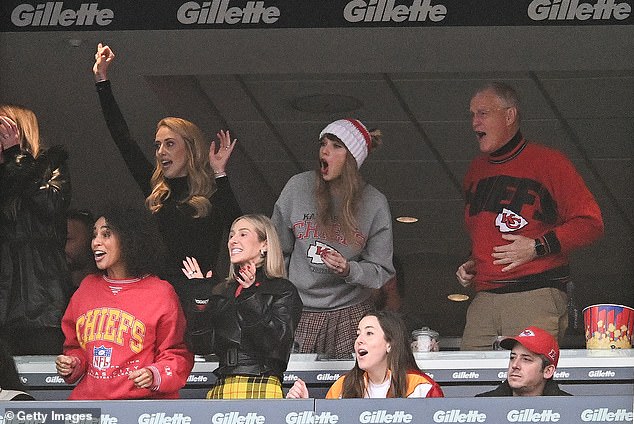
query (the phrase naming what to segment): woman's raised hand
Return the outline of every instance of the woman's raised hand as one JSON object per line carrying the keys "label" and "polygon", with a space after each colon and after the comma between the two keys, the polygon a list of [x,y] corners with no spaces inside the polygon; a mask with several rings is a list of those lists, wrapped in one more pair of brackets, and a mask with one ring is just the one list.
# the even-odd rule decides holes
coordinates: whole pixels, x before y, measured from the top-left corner
{"label": "woman's raised hand", "polygon": [[0,142],[1,150],[4,150],[20,143],[20,132],[16,122],[10,118],[6,116],[0,116]]}
{"label": "woman's raised hand", "polygon": [[107,70],[110,64],[114,59],[115,55],[109,46],[100,44],[99,42],[95,56],[95,62],[93,66],[93,71],[96,82],[107,80]]}
{"label": "woman's raised hand", "polygon": [[224,174],[226,169],[226,165],[237,141],[235,138],[232,142],[231,139],[230,132],[221,130],[217,133],[218,141],[218,148],[216,152],[216,140],[212,141],[209,153],[209,160],[215,175],[220,176]]}
{"label": "woman's raised hand", "polygon": [[197,279],[208,278],[212,277],[212,270],[208,271],[204,276],[197,261],[195,257],[186,257],[186,259],[182,261],[184,267],[181,269],[182,271],[188,279]]}

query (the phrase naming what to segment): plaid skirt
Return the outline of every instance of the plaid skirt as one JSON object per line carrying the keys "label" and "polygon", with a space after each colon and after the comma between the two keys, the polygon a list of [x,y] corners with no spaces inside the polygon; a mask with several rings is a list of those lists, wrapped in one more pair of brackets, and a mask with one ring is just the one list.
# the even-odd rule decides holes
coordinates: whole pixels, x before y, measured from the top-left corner
{"label": "plaid skirt", "polygon": [[237,375],[220,378],[207,394],[206,399],[283,399],[282,385],[278,376],[247,376]]}
{"label": "plaid skirt", "polygon": [[374,309],[374,305],[369,299],[359,304],[336,310],[315,312],[303,311],[295,333],[295,341],[299,346],[299,353],[321,353],[333,359],[351,359],[357,334],[358,323],[365,314]]}

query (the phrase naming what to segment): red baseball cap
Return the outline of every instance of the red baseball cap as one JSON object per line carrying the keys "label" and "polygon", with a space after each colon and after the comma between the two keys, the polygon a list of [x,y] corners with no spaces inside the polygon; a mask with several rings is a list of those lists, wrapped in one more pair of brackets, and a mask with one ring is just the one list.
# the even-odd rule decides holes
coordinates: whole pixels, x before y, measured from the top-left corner
{"label": "red baseball cap", "polygon": [[505,338],[500,342],[500,346],[511,351],[516,342],[521,344],[533,353],[544,355],[555,367],[557,366],[560,352],[559,346],[556,339],[551,334],[544,330],[534,326],[530,326],[523,330],[518,336]]}

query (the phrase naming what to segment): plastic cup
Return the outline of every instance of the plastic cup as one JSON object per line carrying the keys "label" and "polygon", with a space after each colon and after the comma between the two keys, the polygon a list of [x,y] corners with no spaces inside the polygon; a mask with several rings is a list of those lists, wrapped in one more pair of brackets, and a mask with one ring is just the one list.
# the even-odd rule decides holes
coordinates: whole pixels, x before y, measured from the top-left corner
{"label": "plastic cup", "polygon": [[412,333],[413,342],[412,343],[412,352],[423,352],[438,351],[438,343],[439,333],[426,327],[422,327],[421,329],[415,330]]}

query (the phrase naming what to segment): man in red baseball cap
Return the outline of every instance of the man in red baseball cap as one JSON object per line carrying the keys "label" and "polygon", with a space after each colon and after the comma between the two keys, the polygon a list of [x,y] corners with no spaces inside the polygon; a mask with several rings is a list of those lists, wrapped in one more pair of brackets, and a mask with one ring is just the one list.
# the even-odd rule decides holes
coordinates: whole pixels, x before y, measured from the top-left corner
{"label": "man in red baseball cap", "polygon": [[548,332],[540,328],[532,326],[525,329],[517,336],[503,339],[500,344],[503,348],[511,350],[507,375],[507,379],[494,390],[476,395],[476,396],[566,396],[570,394],[560,389],[552,379],[558,362],[560,350],[556,339]]}

